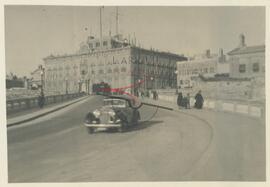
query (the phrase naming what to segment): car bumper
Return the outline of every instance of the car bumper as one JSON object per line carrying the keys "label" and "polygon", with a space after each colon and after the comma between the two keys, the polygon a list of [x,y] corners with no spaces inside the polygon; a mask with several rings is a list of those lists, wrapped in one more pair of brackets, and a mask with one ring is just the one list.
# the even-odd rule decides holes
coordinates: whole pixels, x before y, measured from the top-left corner
{"label": "car bumper", "polygon": [[83,124],[87,127],[98,128],[114,128],[121,127],[121,124],[89,124],[85,123]]}

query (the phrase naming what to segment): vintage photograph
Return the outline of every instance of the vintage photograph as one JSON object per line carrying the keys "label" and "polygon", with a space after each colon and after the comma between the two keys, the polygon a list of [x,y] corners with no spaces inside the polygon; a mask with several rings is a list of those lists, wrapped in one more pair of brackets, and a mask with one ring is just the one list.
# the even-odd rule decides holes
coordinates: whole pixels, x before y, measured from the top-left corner
{"label": "vintage photograph", "polygon": [[134,182],[235,181],[245,182],[266,181],[265,79],[266,7],[262,6],[73,6],[48,5],[4,5],[6,111],[8,183],[81,182]]}

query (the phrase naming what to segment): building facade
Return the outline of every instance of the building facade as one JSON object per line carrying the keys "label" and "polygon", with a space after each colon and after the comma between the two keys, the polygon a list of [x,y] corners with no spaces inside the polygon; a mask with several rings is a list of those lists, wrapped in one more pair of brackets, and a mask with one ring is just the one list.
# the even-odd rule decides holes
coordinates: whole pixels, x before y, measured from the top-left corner
{"label": "building facade", "polygon": [[202,55],[198,55],[194,58],[190,59],[186,61],[177,62],[177,81],[178,89],[185,88],[191,88],[194,83],[193,79],[194,81],[198,75],[201,75],[205,77],[213,77],[217,74],[228,74],[229,72],[229,65],[226,60],[225,56],[222,49],[220,49],[219,54],[219,55],[210,53],[210,50],[206,50],[206,53]]}
{"label": "building facade", "polygon": [[240,39],[239,46],[228,53],[230,66],[230,77],[237,78],[245,78],[247,77],[252,78],[257,78],[264,77],[265,73],[265,45],[250,46],[246,46],[245,40],[245,36],[244,35],[240,35]]}
{"label": "building facade", "polygon": [[[187,60],[184,56],[164,52],[160,52],[152,50],[143,49],[127,43],[126,40],[122,40],[118,37],[116,38],[105,38],[102,40],[92,38],[88,38],[86,44],[82,45],[78,53],[71,55],[55,56],[51,55],[45,58],[44,59],[46,72],[45,73],[45,89],[53,91],[58,91],[64,93],[71,93],[83,91],[91,93],[92,89],[92,85],[97,83],[104,82],[108,83],[113,88],[131,87],[130,86],[138,83],[138,89],[154,89],[170,87],[176,87],[176,62],[178,61]],[[128,91],[133,92],[135,88],[132,88]]]}
{"label": "building facade", "polygon": [[228,53],[229,58],[227,61],[222,50],[219,51],[219,55],[211,55],[209,51],[204,55],[201,55],[197,58],[187,61],[178,62],[177,65],[178,76],[177,78],[179,91],[185,94],[189,93],[194,95],[198,90],[202,90],[203,94],[205,98],[232,100],[258,101],[258,103],[262,103],[265,99],[265,45],[253,46],[246,46],[245,41],[245,36],[241,34],[238,47]]}

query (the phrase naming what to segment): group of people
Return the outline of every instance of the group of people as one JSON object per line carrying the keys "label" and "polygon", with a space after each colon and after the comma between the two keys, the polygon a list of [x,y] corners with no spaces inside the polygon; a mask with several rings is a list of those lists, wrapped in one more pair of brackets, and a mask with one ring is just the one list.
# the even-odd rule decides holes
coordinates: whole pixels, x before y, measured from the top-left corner
{"label": "group of people", "polygon": [[[135,96],[139,97],[140,96],[142,98],[146,97],[145,96],[149,98],[150,96],[150,91],[149,90],[143,91],[144,90],[140,91],[140,94],[139,91],[135,91]],[[156,90],[152,90],[151,93],[154,100],[158,100],[158,94]]]}
{"label": "group of people", "polygon": [[[180,107],[187,108],[185,109],[189,109],[191,108],[190,105],[190,95],[188,92],[187,95],[184,97],[181,91],[180,93],[178,93],[177,101],[177,105]],[[197,94],[195,96],[195,103],[194,107],[198,109],[202,109],[204,100],[202,94],[201,95],[201,90],[199,90]]]}

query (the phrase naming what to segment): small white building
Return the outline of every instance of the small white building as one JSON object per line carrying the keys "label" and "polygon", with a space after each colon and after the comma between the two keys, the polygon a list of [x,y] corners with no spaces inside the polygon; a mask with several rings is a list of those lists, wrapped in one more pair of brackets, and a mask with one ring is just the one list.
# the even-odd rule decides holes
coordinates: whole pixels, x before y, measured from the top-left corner
{"label": "small white building", "polygon": [[230,77],[237,78],[263,78],[264,80],[265,72],[265,45],[247,46],[245,42],[245,37],[242,33],[239,38],[240,39],[238,47],[234,49],[228,53],[230,66]]}
{"label": "small white building", "polygon": [[222,48],[221,50],[220,48],[218,56],[217,54],[212,54],[211,55],[210,50],[206,50],[206,53],[202,55],[198,55],[194,58],[190,59],[186,61],[177,62],[177,83],[178,89],[186,88],[190,88],[192,87],[194,83],[193,82],[194,78],[198,77],[198,75],[201,75],[205,77],[213,77],[218,74],[227,75],[229,72],[229,65],[224,54]]}

